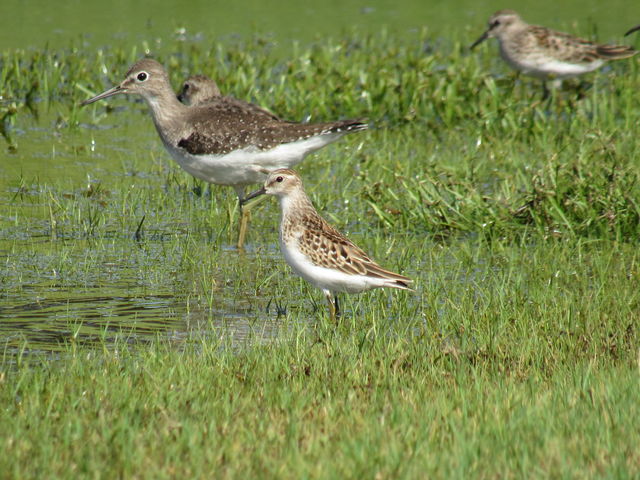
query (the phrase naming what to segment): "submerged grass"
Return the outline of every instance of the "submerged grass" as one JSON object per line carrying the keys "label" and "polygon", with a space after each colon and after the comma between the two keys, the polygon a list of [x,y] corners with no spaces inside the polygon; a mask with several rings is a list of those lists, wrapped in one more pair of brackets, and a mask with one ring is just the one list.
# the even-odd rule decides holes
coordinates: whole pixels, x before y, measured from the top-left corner
{"label": "submerged grass", "polygon": [[[415,278],[417,293],[379,291],[343,299],[345,314],[338,325],[326,325],[321,294],[290,275],[277,249],[277,206],[269,201],[255,207],[246,255],[232,251],[237,213],[233,191],[197,182],[166,160],[143,106],[119,99],[80,110],[79,101],[119,81],[130,64],[151,48],[143,44],[131,49],[16,51],[0,54],[1,133],[7,138],[6,177],[0,180],[0,316],[14,321],[0,364],[0,472],[11,477],[204,477],[219,476],[424,478],[429,477],[637,477],[640,473],[637,391],[640,294],[639,250],[640,196],[636,130],[640,109],[636,61],[619,62],[593,77],[593,86],[579,102],[570,91],[557,92],[552,102],[535,104],[539,85],[511,74],[490,49],[469,55],[463,38],[433,39],[423,30],[412,39],[354,33],[306,46],[292,45],[288,57],[262,38],[211,45],[187,41],[159,48],[157,58],[168,66],[175,87],[192,72],[215,76],[224,92],[255,101],[287,118],[319,120],[366,116],[374,127],[325,149],[299,166],[317,210],[385,266]],[[60,328],[54,356],[14,337],[29,324],[14,311],[42,312],[46,328]],[[122,297],[105,312],[47,318],[47,307],[55,302],[96,301],[99,296]],[[126,308],[147,296],[174,299],[160,320]],[[236,343],[230,333],[232,316],[242,316],[244,343]],[[29,132],[53,132],[34,153]],[[173,333],[167,312],[194,323]],[[145,330],[155,320],[166,328]]]}

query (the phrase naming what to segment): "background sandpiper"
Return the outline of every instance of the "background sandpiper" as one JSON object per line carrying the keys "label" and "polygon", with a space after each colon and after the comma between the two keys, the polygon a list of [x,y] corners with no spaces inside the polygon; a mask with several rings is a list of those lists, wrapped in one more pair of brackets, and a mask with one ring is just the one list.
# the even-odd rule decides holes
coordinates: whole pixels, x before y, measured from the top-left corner
{"label": "background sandpiper", "polygon": [[280,246],[285,259],[295,273],[323,291],[329,305],[330,316],[333,321],[339,310],[336,292],[358,293],[375,288],[387,287],[410,290],[411,279],[384,269],[341,233],[330,225],[318,214],[304,190],[301,178],[291,169],[278,169],[269,174],[262,189],[252,193],[246,198],[251,198],[264,194],[278,196],[281,209],[280,236]]}
{"label": "background sandpiper", "polygon": [[[601,45],[577,37],[540,26],[527,24],[514,10],[500,10],[490,17],[487,30],[470,46],[471,50],[488,38],[498,39],[501,57],[513,68],[531,76],[537,77],[543,80],[556,79],[556,87],[565,78],[571,77],[596,70],[608,60],[628,58],[636,54],[636,50],[628,46]],[[547,90],[543,82],[546,97]]]}
{"label": "background sandpiper", "polygon": [[199,74],[189,77],[183,83],[180,92],[177,97],[179,101],[189,106],[202,104],[221,96],[221,92],[216,82],[212,79],[204,75]]}
{"label": "background sandpiper", "polygon": [[185,81],[177,98],[183,103],[188,106],[201,105],[212,102],[219,104],[225,103],[229,110],[236,108],[252,112],[256,115],[263,115],[273,120],[281,120],[278,116],[267,110],[254,104],[229,96],[222,96],[221,92],[216,82],[212,79],[204,75],[199,74],[190,77]]}
{"label": "background sandpiper", "polygon": [[220,96],[200,105],[187,106],[180,103],[171,87],[168,76],[162,65],[153,59],[142,59],[131,67],[120,84],[82,103],[86,105],[117,94],[137,94],[142,96],[149,106],[153,121],[165,147],[182,168],[192,175],[210,183],[232,186],[238,196],[241,212],[238,247],[243,246],[248,220],[248,209],[243,207],[245,186],[263,182],[265,177],[264,171],[293,166],[303,160],[305,156],[333,142],[348,133],[367,129],[367,124],[355,119],[315,124],[306,124],[282,121],[270,115],[256,113],[256,107],[229,97]]}

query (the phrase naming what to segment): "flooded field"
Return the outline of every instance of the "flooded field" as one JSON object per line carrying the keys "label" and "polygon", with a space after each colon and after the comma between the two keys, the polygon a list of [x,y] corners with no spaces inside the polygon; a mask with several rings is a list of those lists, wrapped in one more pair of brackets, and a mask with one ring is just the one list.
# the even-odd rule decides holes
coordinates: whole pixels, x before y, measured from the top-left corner
{"label": "flooded field", "polygon": [[[640,478],[640,404],[637,400],[640,333],[640,141],[639,56],[609,62],[598,71],[567,82],[544,99],[539,81],[514,72],[498,55],[494,41],[469,50],[495,9],[516,8],[526,20],[605,42],[640,46],[640,34],[621,36],[640,21],[638,5],[630,1],[501,2],[387,1],[308,4],[293,2],[57,2],[3,0],[0,7],[0,167],[0,477],[17,478]],[[245,251],[236,249],[238,206],[233,188],[208,185],[188,175],[167,155],[142,100],[118,96],[81,108],[80,103],[118,83],[132,64],[147,54],[165,66],[175,91],[188,75],[204,73],[216,79],[223,93],[264,106],[287,120],[311,122],[366,118],[370,129],[352,133],[307,158],[296,167],[316,210],[384,267],[414,279],[415,291],[378,290],[340,297],[342,316],[330,322],[322,293],[291,273],[278,247],[279,206],[272,197],[253,207]]]}

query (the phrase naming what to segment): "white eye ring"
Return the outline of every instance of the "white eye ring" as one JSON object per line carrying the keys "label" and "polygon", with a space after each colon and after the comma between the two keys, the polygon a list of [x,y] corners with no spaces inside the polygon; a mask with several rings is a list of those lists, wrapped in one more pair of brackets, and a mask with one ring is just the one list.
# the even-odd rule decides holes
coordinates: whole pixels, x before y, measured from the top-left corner
{"label": "white eye ring", "polygon": [[149,77],[148,73],[144,71],[142,71],[136,75],[136,79],[141,82],[142,82],[146,81]]}

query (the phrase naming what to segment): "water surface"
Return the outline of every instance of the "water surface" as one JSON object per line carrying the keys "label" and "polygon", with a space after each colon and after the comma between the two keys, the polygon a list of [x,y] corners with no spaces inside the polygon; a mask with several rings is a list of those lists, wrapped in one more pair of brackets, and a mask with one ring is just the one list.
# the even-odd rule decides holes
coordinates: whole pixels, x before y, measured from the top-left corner
{"label": "water surface", "polygon": [[246,35],[256,33],[269,36],[283,43],[298,40],[304,43],[329,36],[336,37],[348,29],[356,28],[361,31],[375,33],[384,27],[397,36],[425,26],[437,35],[449,36],[468,26],[475,32],[483,27],[492,12],[502,8],[516,9],[529,21],[569,30],[579,27],[582,32],[596,30],[600,38],[606,41],[619,37],[629,28],[640,21],[640,5],[626,0],[601,1],[597,0],[571,0],[560,2],[544,0],[535,3],[520,1],[506,3],[495,0],[480,2],[469,0],[456,1],[438,0],[423,1],[417,0],[359,0],[318,2],[280,1],[274,3],[252,0],[242,0],[231,2],[212,2],[207,0],[135,2],[120,0],[105,2],[93,0],[85,1],[76,0],[63,2],[4,0],[0,4],[0,18],[8,19],[0,30],[0,48],[57,47],[66,46],[82,37],[89,47],[107,44],[129,45],[161,38],[165,45],[185,35],[216,41],[230,35]]}

